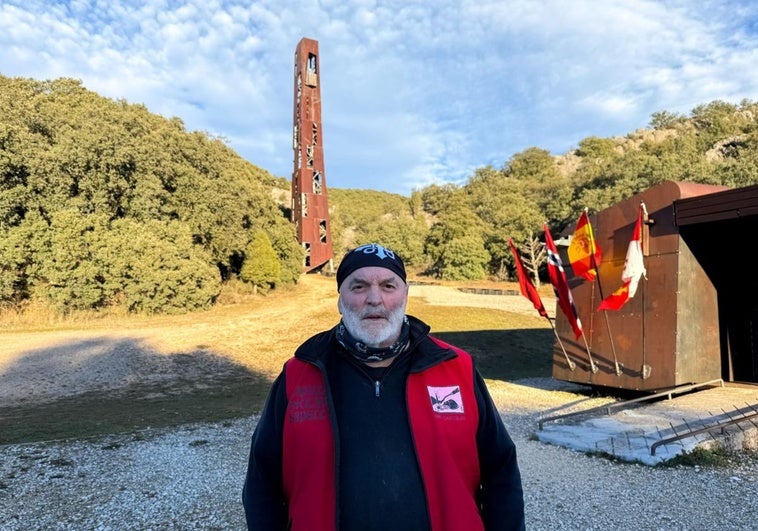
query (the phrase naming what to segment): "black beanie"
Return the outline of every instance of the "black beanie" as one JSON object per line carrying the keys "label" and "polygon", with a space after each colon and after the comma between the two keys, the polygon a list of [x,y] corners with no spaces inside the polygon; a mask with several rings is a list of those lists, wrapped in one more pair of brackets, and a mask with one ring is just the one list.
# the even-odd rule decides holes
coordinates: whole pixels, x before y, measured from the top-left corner
{"label": "black beanie", "polygon": [[338,292],[343,281],[353,272],[358,269],[365,267],[382,267],[390,270],[395,273],[405,282],[406,280],[406,272],[402,259],[392,251],[376,243],[370,243],[358,247],[346,253],[343,258],[336,273],[337,287]]}

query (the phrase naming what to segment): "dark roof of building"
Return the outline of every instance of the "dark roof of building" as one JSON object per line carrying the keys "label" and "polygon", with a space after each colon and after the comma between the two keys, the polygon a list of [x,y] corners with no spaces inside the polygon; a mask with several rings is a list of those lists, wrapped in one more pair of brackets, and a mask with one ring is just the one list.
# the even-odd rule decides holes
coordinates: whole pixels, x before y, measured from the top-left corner
{"label": "dark roof of building", "polygon": [[725,190],[709,194],[675,200],[674,204],[676,224],[680,226],[758,216],[758,184],[745,187]]}

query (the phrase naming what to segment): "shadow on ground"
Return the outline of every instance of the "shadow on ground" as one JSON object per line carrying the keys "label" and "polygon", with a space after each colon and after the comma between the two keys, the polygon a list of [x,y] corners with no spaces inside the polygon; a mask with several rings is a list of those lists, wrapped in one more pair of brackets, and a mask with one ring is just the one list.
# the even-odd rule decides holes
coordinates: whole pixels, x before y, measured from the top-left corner
{"label": "shadow on ground", "polygon": [[507,330],[481,330],[465,332],[434,333],[433,335],[444,341],[468,351],[474,358],[477,367],[484,378],[508,381],[525,378],[538,377],[550,377],[552,373],[552,350],[554,335],[550,329],[511,329]]}
{"label": "shadow on ground", "polygon": [[0,444],[17,443],[88,437],[196,422],[211,422],[254,414],[262,408],[271,383],[268,379],[207,349],[168,354],[155,352],[134,339],[93,338],[84,341],[68,342],[23,353],[0,372]]}
{"label": "shadow on ground", "polygon": [[[271,383],[269,379],[203,347],[191,352],[157,353],[135,339],[92,338],[25,352],[0,373],[0,444],[6,444],[88,437],[199,422],[213,422],[255,414],[262,409]],[[434,334],[439,338],[466,350],[472,354],[484,378],[508,381],[522,378],[551,376],[552,333],[543,329],[520,329],[516,330],[492,330]]]}

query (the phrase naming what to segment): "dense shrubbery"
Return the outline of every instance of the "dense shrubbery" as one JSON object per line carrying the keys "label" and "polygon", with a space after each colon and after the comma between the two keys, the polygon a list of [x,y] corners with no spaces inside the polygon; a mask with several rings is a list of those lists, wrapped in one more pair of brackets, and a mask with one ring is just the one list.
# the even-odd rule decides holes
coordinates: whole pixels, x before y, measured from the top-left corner
{"label": "dense shrubbery", "polygon": [[[42,300],[64,311],[117,306],[144,313],[177,312],[205,308],[214,303],[224,281],[240,279],[264,290],[298,281],[304,256],[287,215],[289,182],[243,160],[220,140],[199,132],[187,132],[179,118],[167,119],[150,113],[142,106],[102,98],[72,79],[41,81],[0,77],[0,305]],[[688,118],[663,111],[652,115],[651,129],[633,132],[624,138],[585,138],[573,152],[557,157],[535,146],[514,155],[500,168],[482,166],[462,185],[431,185],[407,197],[370,190],[328,190],[335,255],[367,241],[381,241],[401,254],[411,269],[445,279],[507,278],[513,268],[507,238],[521,245],[527,265],[535,269],[544,258],[536,244],[544,221],[557,231],[574,222],[585,206],[593,213],[665,180],[690,181],[738,187],[758,183],[758,104],[745,100],[739,106],[718,101],[696,107]],[[272,198],[272,189],[285,189],[278,205]]]}
{"label": "dense shrubbery", "polygon": [[102,308],[122,304],[132,311],[149,313],[186,311],[210,306],[218,294],[222,280],[238,275],[248,256],[246,252],[256,231],[265,231],[279,262],[280,277],[275,283],[292,283],[298,278],[302,256],[293,229],[269,194],[276,179],[242,159],[219,140],[204,134],[186,132],[181,121],[151,114],[142,106],[110,101],[84,89],[77,80],[63,79],[48,82],[0,77],[0,302],[18,303],[35,298],[47,300],[62,310]]}

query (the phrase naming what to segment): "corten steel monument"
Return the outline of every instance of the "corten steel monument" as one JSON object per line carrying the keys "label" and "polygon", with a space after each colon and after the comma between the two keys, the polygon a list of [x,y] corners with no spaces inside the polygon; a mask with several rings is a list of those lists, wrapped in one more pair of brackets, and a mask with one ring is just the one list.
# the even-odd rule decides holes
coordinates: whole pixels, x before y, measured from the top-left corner
{"label": "corten steel monument", "polygon": [[[575,339],[570,325],[560,309],[556,313],[556,329],[575,367],[568,366],[557,342],[553,351],[553,378],[579,383],[638,391],[652,391],[720,379],[729,382],[758,383],[758,280],[754,272],[754,261],[745,259],[751,242],[758,231],[758,184],[738,189],[688,182],[665,181],[590,216],[598,244],[604,253],[598,272],[606,297],[620,285],[627,249],[642,201],[649,215],[641,231],[642,250],[647,279],[641,279],[635,295],[620,310],[608,312],[608,322],[597,309],[602,297],[599,282],[588,282],[569,274],[568,279],[591,353],[599,368],[596,373],[590,370],[586,348],[582,340]],[[615,362],[620,363],[620,371],[615,371]]]}
{"label": "corten steel monument", "polygon": [[294,163],[291,192],[292,198],[292,220],[296,225],[296,232],[298,240],[305,249],[304,269],[310,272],[321,268],[333,259],[333,251],[331,238],[324,164],[323,139],[321,123],[321,107],[318,42],[311,39],[304,38],[298,43],[295,54],[293,133]]}

